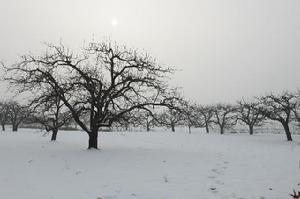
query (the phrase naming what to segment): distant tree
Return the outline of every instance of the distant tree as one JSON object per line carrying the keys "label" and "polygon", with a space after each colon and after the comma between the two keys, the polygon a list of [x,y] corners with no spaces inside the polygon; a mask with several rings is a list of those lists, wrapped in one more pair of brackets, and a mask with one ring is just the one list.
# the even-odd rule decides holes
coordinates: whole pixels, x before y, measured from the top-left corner
{"label": "distant tree", "polygon": [[186,113],[184,105],[184,100],[177,89],[173,89],[170,94],[171,96],[169,99],[168,104],[169,102],[169,107],[165,108],[159,115],[158,117],[158,121],[160,125],[171,129],[172,132],[175,132],[175,127],[178,125],[184,124],[185,116],[184,114]]}
{"label": "distant tree", "polygon": [[250,135],[253,135],[255,125],[256,126],[261,126],[263,123],[265,119],[265,117],[261,112],[258,102],[247,102],[244,100],[240,101],[239,100],[237,110],[238,120],[249,127],[249,131]]}
{"label": "distant tree", "polygon": [[292,114],[295,110],[297,105],[297,98],[295,94],[290,92],[284,92],[284,93],[277,95],[272,94],[260,97],[259,99],[260,103],[260,112],[266,117],[271,120],[279,122],[283,126],[288,141],[292,141],[292,138],[289,125],[292,119]]}
{"label": "distant tree", "polygon": [[200,114],[199,108],[200,106],[196,104],[193,104],[187,101],[183,101],[182,111],[183,117],[183,123],[188,126],[189,130],[189,133],[191,133],[191,129],[192,127],[197,128],[201,128],[205,126],[204,121],[204,119],[201,113]]}
{"label": "distant tree", "polygon": [[158,119],[158,114],[154,111],[156,110],[151,110],[154,112],[148,113],[150,112],[141,111],[136,115],[135,119],[135,123],[137,126],[141,126],[145,128],[148,133],[152,128],[153,128],[159,124]]}
{"label": "distant tree", "polygon": [[229,104],[217,104],[214,108],[214,118],[213,122],[220,127],[220,134],[224,134],[224,130],[227,129],[232,128],[237,122],[236,107],[233,106]]}
{"label": "distant tree", "polygon": [[1,102],[0,105],[0,120],[2,128],[2,131],[5,131],[5,126],[7,122],[8,118],[9,108],[7,103],[5,102]]}
{"label": "distant tree", "polygon": [[52,132],[51,141],[56,141],[57,137],[57,134],[60,128],[72,120],[72,115],[69,111],[64,105],[64,104],[60,98],[54,91],[50,92],[50,91],[46,93],[41,93],[39,97],[36,97],[31,103],[31,109],[33,110],[31,116],[34,122],[36,122],[40,124],[44,127],[47,132]]}
{"label": "distant tree", "polygon": [[214,108],[213,106],[199,106],[197,109],[198,113],[199,112],[203,119],[204,124],[206,131],[206,133],[209,133],[209,129],[212,122],[213,124]]}
{"label": "distant tree", "polygon": [[12,125],[12,131],[18,131],[18,128],[21,123],[30,115],[30,112],[27,106],[23,106],[18,103],[19,102],[14,101],[10,101],[9,103],[8,101],[8,118],[10,121]]}
{"label": "distant tree", "polygon": [[184,117],[181,111],[171,108],[166,109],[166,110],[159,114],[159,121],[160,125],[171,129],[172,132],[175,132],[175,127],[180,124],[184,121]]}
{"label": "distant tree", "polygon": [[[49,87],[53,89],[71,113],[74,120],[89,136],[88,148],[98,148],[98,132],[100,127],[111,127],[113,123],[119,121],[122,116],[135,110],[140,109],[151,112],[150,107],[157,106],[168,106],[168,86],[166,82],[166,76],[172,73],[171,68],[164,68],[157,64],[153,58],[147,54],[139,53],[137,51],[104,42],[98,43],[91,43],[76,55],[62,45],[56,46],[50,45],[45,54],[40,56],[23,56],[21,62],[7,69],[7,79],[10,83],[19,85],[21,90],[34,92]],[[84,122],[85,115],[89,115],[89,125]]]}
{"label": "distant tree", "polygon": [[296,96],[296,106],[294,110],[293,111],[294,115],[294,119],[298,124],[299,128],[300,126],[300,91],[299,91],[295,94]]}

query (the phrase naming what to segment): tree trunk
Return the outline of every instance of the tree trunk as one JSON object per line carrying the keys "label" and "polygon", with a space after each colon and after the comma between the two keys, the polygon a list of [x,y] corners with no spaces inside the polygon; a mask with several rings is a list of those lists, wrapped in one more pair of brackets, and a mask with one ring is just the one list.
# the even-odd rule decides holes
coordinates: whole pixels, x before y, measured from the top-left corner
{"label": "tree trunk", "polygon": [[147,133],[148,132],[150,131],[150,126],[148,121],[146,124]]}
{"label": "tree trunk", "polygon": [[254,132],[253,127],[252,125],[249,125],[249,131],[250,135],[253,135]]}
{"label": "tree trunk", "polygon": [[13,124],[12,131],[14,131],[14,132],[18,131],[18,126],[19,125]]}
{"label": "tree trunk", "polygon": [[188,126],[189,130],[189,134],[191,134],[191,126],[190,125]]}
{"label": "tree trunk", "polygon": [[287,141],[293,141],[289,127],[288,123],[282,123],[283,126],[287,137]]}
{"label": "tree trunk", "polygon": [[175,125],[173,124],[171,124],[171,128],[172,132],[175,132]]}
{"label": "tree trunk", "polygon": [[98,129],[94,130],[88,134],[89,136],[88,150],[89,149],[98,149]]}
{"label": "tree trunk", "polygon": [[0,124],[2,125],[2,131],[5,131],[5,124],[4,123]]}
{"label": "tree trunk", "polygon": [[52,141],[56,141],[58,130],[59,129],[56,129],[52,130],[51,142]]}
{"label": "tree trunk", "polygon": [[209,128],[207,124],[205,125],[206,131],[206,133],[209,133]]}
{"label": "tree trunk", "polygon": [[224,134],[224,127],[222,125],[220,128],[220,134]]}

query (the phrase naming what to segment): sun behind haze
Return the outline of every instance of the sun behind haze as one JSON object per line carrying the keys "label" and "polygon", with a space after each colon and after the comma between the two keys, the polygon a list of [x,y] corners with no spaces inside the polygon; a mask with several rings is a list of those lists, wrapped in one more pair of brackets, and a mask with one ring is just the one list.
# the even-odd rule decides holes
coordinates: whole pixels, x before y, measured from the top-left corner
{"label": "sun behind haze", "polygon": [[[71,48],[77,48],[92,40],[98,40],[109,39],[128,46],[144,50],[156,57],[159,63],[166,66],[174,66],[178,71],[172,80],[173,85],[182,87],[185,95],[189,98],[200,103],[233,102],[243,97],[249,97],[271,91],[294,90],[300,87],[300,24],[300,0],[253,0],[249,1],[233,0],[128,0],[115,0],[111,1],[97,0],[28,0],[24,1],[14,0],[1,0],[0,21],[1,25],[0,38],[0,59],[7,64],[14,63],[18,56],[28,52],[39,53],[43,47],[42,42],[57,43],[61,40]],[[6,94],[2,85],[2,96]]]}

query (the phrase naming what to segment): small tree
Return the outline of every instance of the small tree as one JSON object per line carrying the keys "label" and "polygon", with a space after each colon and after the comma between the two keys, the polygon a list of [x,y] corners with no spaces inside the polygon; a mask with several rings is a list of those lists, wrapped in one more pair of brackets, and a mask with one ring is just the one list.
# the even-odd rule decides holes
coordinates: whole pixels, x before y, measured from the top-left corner
{"label": "small tree", "polygon": [[294,115],[294,119],[298,124],[299,128],[300,126],[300,92],[299,90],[296,94],[296,106],[294,110],[293,111]]}
{"label": "small tree", "polygon": [[184,101],[177,89],[173,89],[171,92],[170,96],[171,96],[168,100],[169,106],[160,113],[158,117],[158,120],[160,124],[161,125],[171,129],[172,132],[175,132],[175,128],[176,126],[184,123],[185,117],[184,105]]}
{"label": "small tree", "polygon": [[288,141],[292,141],[292,138],[289,125],[292,119],[292,116],[291,118],[293,112],[296,108],[297,104],[297,99],[296,95],[290,92],[284,92],[284,93],[277,95],[272,94],[264,96],[259,98],[260,104],[260,112],[266,117],[271,120],[279,122],[283,127]]}
{"label": "small tree", "polygon": [[214,108],[213,106],[199,106],[197,109],[197,110],[200,114],[203,119],[204,124],[206,131],[206,133],[209,133],[209,129],[212,122],[213,124]]}
{"label": "small tree", "polygon": [[191,127],[200,128],[205,126],[204,121],[204,119],[202,115],[199,111],[199,106],[196,104],[191,104],[190,102],[186,101],[184,101],[183,104],[182,112],[183,116],[183,123],[188,126],[189,129],[189,133],[191,133]]}
{"label": "small tree", "polygon": [[158,116],[155,112],[153,109],[151,113],[146,111],[139,111],[135,118],[134,124],[138,125],[136,126],[141,126],[145,128],[148,133],[154,126],[155,126],[159,124],[158,120]]}
{"label": "small tree", "polygon": [[33,113],[31,114],[34,122],[36,122],[44,126],[45,130],[48,132],[52,131],[51,141],[56,141],[58,130],[68,122],[72,119],[72,115],[64,105],[62,101],[53,91],[51,92],[45,93],[41,93],[40,96],[35,98],[31,103],[31,108],[33,109]]}
{"label": "small tree", "polygon": [[237,110],[238,120],[240,121],[249,127],[249,131],[250,135],[253,135],[255,125],[256,126],[260,126],[262,125],[264,120],[265,120],[265,116],[261,114],[261,111],[259,107],[259,103],[255,102],[247,102],[243,100],[241,101],[239,101],[238,104]]}
{"label": "small tree", "polygon": [[180,124],[184,121],[184,117],[182,113],[182,112],[177,109],[171,108],[169,108],[160,114],[159,115],[159,120],[158,118],[160,125],[161,125],[171,129],[172,132],[175,132],[175,127]]}
{"label": "small tree", "polygon": [[30,115],[30,111],[29,111],[28,107],[20,105],[19,103],[14,101],[10,101],[9,103],[8,101],[8,118],[10,121],[12,125],[12,131],[18,131],[18,128],[21,123]]}
{"label": "small tree", "polygon": [[215,124],[219,126],[220,130],[220,134],[224,134],[224,130],[227,129],[232,128],[237,122],[236,107],[233,106],[229,104],[219,104],[214,107],[214,115],[215,117],[213,121]]}

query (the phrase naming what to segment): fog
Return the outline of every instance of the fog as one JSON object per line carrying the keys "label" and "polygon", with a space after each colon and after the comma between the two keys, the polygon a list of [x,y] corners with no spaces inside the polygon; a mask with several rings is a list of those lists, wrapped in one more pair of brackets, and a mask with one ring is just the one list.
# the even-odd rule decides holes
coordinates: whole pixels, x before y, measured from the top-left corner
{"label": "fog", "polygon": [[[0,0],[1,4],[0,19],[1,28],[0,35],[0,58],[7,65],[14,63],[20,55],[30,52],[39,53],[44,48],[42,42],[57,43],[61,41],[71,48],[79,48],[91,40],[97,41],[109,39],[143,51],[146,51],[155,56],[160,64],[178,69],[172,80],[172,85],[181,87],[185,95],[190,99],[200,103],[233,102],[243,97],[249,97],[273,91],[278,92],[285,90],[295,90],[300,87],[300,0],[294,0],[163,0],[114,0],[110,1],[98,0],[28,0],[24,1],[14,0]],[[6,86],[2,85],[2,98],[7,94]]]}

